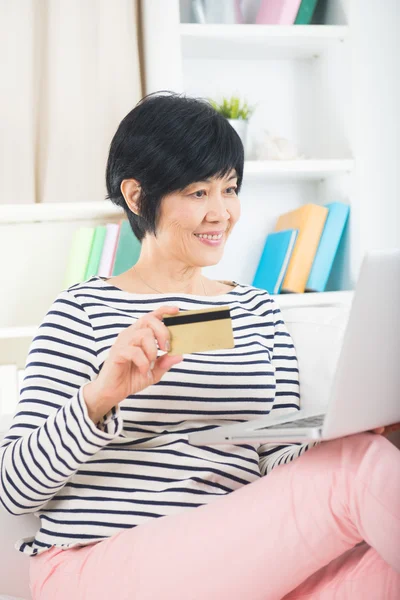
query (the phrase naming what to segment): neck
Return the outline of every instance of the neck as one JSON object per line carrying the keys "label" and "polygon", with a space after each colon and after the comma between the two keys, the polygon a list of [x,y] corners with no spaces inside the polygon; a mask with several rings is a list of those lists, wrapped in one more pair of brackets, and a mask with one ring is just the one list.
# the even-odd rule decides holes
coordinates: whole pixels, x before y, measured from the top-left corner
{"label": "neck", "polygon": [[201,267],[187,265],[178,260],[173,257],[160,255],[152,249],[148,248],[143,241],[140,257],[134,267],[133,271],[145,285],[152,289],[167,293],[172,292],[172,293],[181,291],[186,293],[204,295],[204,279],[201,272]]}

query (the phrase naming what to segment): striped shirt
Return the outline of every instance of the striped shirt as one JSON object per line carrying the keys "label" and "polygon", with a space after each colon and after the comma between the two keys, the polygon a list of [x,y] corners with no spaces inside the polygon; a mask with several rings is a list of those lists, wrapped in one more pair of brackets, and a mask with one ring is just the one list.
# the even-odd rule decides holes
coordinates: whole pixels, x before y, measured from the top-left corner
{"label": "striped shirt", "polygon": [[[206,296],[183,294],[137,294],[121,290],[97,275],[86,281],[72,286],[58,295],[42,321],[29,349],[19,401],[11,426],[0,446],[0,502],[14,516],[33,512],[41,521],[35,536],[19,539],[14,546],[17,550],[32,556],[56,546],[64,549],[98,542],[126,528],[135,527],[153,518],[174,514],[212,502],[213,498],[227,494],[264,476],[278,465],[291,461],[314,444],[249,443],[196,446],[188,444],[188,433],[261,418],[271,412],[278,417],[299,409],[299,375],[295,348],[278,306],[266,291],[239,283],[224,295]],[[181,310],[192,310],[210,306],[230,305],[235,345],[234,349],[185,354],[183,361],[171,368],[159,382],[125,399],[105,415],[97,426],[90,420],[83,395],[82,387],[97,376],[118,334],[137,319],[162,305],[175,305]]]}

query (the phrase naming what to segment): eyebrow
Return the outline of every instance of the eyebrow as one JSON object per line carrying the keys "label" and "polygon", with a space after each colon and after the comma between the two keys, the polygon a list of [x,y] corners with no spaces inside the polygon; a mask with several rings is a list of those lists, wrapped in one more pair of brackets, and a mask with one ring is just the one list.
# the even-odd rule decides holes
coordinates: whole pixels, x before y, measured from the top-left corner
{"label": "eyebrow", "polygon": [[[238,175],[235,172],[235,174],[231,176],[226,180],[228,181],[238,178]],[[201,180],[195,183],[200,183],[207,182],[207,183],[211,182],[211,178],[207,178],[203,180]]]}

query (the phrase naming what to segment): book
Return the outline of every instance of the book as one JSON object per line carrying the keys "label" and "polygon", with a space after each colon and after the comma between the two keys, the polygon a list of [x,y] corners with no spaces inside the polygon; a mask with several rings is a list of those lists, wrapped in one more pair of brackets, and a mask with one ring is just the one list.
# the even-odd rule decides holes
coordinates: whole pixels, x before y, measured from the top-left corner
{"label": "book", "polygon": [[79,227],[74,233],[71,246],[64,278],[64,286],[67,288],[77,283],[82,283],[85,279],[86,269],[91,249],[95,228],[93,227]]}
{"label": "book", "polygon": [[113,266],[112,275],[115,276],[121,274],[135,265],[139,258],[141,250],[141,244],[134,234],[128,220],[126,219],[121,222],[120,230],[117,249]]}
{"label": "book", "polygon": [[298,229],[289,229],[284,231],[268,233],[264,247],[254,278],[252,285],[259,288],[264,289],[271,294],[279,294],[281,287],[298,233]]}
{"label": "book", "polygon": [[268,24],[291,25],[294,23],[300,6],[301,0],[261,0],[261,2],[256,19],[256,24]]}
{"label": "book", "polygon": [[281,288],[281,293],[304,293],[305,288],[323,230],[328,213],[328,208],[310,203],[299,208],[284,214],[279,217],[275,227],[275,231],[280,231],[288,229],[298,229],[298,234]]}
{"label": "book", "polygon": [[98,273],[99,266],[104,244],[106,233],[106,226],[100,225],[95,228],[95,229],[90,253],[85,275],[85,281]]}
{"label": "book", "polygon": [[306,286],[306,291],[313,292],[323,292],[325,289],[344,230],[349,216],[350,208],[347,204],[340,202],[334,202],[325,205],[328,209],[328,214],[314,260],[312,266]]}
{"label": "book", "polygon": [[112,275],[112,272],[115,254],[119,236],[120,224],[108,223],[106,226],[106,233],[102,252],[98,271],[97,275],[108,278]]}
{"label": "book", "polygon": [[310,24],[317,4],[318,0],[302,0],[295,20],[294,24],[299,25],[305,25]]}

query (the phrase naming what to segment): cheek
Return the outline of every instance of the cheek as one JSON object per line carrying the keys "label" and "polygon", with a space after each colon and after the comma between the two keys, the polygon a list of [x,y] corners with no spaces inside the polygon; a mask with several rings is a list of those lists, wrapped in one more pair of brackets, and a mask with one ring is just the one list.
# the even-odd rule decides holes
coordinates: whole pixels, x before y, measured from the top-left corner
{"label": "cheek", "polygon": [[189,211],[188,209],[182,206],[177,209],[164,214],[161,222],[160,223],[163,233],[170,235],[182,234],[185,230],[194,229],[193,225],[196,221],[193,214],[193,211]]}
{"label": "cheek", "polygon": [[204,211],[199,210],[195,210],[192,208],[185,208],[183,205],[175,214],[171,216],[170,224],[174,231],[179,231],[182,233],[188,232],[192,233],[198,226],[204,218]]}
{"label": "cheek", "polygon": [[199,218],[202,221],[202,215],[198,213],[195,206],[186,202],[185,199],[172,197],[165,197],[162,201],[159,212],[160,218],[159,222],[160,230],[169,236],[181,234],[188,230],[193,231],[198,225]]}
{"label": "cheek", "polygon": [[192,214],[187,211],[182,211],[169,220],[167,227],[168,235],[172,240],[176,241],[184,239],[187,235],[192,233],[198,225],[198,220],[195,219]]}

